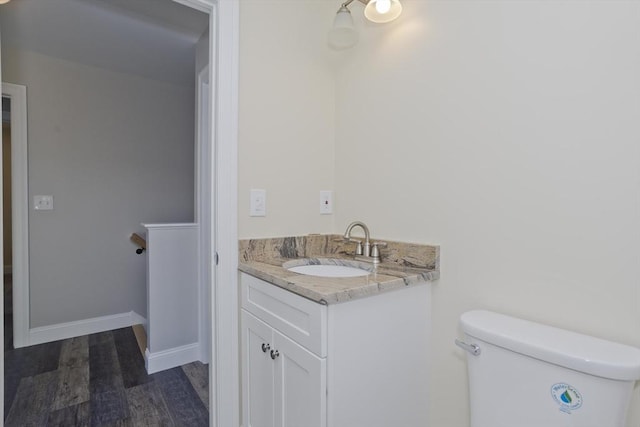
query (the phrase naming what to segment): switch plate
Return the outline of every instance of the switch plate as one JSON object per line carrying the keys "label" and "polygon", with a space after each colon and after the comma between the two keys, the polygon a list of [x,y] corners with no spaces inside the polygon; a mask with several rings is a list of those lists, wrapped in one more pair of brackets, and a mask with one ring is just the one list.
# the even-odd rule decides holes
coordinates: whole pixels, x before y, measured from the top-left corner
{"label": "switch plate", "polygon": [[326,215],[334,213],[333,212],[332,190],[324,190],[320,192],[320,214]]}
{"label": "switch plate", "polygon": [[266,190],[260,189],[251,189],[250,192],[250,216],[257,217],[262,217],[266,216]]}
{"label": "switch plate", "polygon": [[48,210],[53,210],[53,195],[35,195],[33,198],[34,205],[34,209],[39,211]]}

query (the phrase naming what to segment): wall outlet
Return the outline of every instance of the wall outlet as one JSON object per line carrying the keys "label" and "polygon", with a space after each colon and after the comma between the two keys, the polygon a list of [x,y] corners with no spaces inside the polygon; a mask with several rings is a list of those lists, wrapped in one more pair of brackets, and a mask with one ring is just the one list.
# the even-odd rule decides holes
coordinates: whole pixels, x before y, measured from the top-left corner
{"label": "wall outlet", "polygon": [[255,217],[262,217],[266,216],[266,190],[260,189],[251,189],[250,192],[250,216]]}
{"label": "wall outlet", "polygon": [[320,214],[324,215],[333,213],[333,209],[332,192],[331,190],[324,190],[320,192]]}
{"label": "wall outlet", "polygon": [[34,209],[39,211],[48,210],[53,210],[53,195],[37,195],[33,197]]}

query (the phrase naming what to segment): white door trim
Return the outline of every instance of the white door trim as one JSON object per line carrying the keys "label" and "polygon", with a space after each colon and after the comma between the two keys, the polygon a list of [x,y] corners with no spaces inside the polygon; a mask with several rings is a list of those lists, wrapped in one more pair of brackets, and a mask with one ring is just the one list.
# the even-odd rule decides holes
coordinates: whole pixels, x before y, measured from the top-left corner
{"label": "white door trim", "polygon": [[238,72],[239,30],[239,2],[235,0],[220,0],[215,13],[218,25],[214,42],[210,45],[211,58],[215,60],[215,76],[213,73],[214,67],[210,67],[210,86],[214,92],[217,103],[212,110],[216,117],[211,123],[217,124],[214,131],[216,170],[214,180],[216,196],[214,202],[217,207],[213,232],[219,257],[219,263],[215,269],[215,286],[212,293],[213,347],[212,359],[214,363],[216,376],[213,378],[215,386],[213,406],[216,410],[214,425],[220,427],[239,426],[239,341],[238,274],[238,214],[237,210],[238,144]]}
{"label": "white door trim", "polygon": [[2,82],[2,95],[11,98],[11,157],[12,179],[12,260],[13,282],[12,292],[13,302],[13,321],[14,347],[17,348],[29,345],[29,325],[30,319],[29,292],[29,257],[28,224],[29,205],[28,194],[28,169],[27,150],[28,146],[27,131],[27,90],[25,86],[6,83]]}
{"label": "white door trim", "polygon": [[240,425],[239,414],[238,304],[237,284],[238,280],[237,182],[238,163],[237,159],[238,111],[238,70],[239,2],[235,0],[173,0],[182,4],[209,14],[210,41],[209,46],[209,89],[210,109],[209,113],[211,150],[209,154],[210,186],[212,193],[210,200],[211,228],[209,236],[203,236],[209,244],[209,254],[218,254],[220,263],[216,266],[210,258],[211,271],[210,298],[212,336],[210,342],[210,425],[218,427],[235,427]]}
{"label": "white door trim", "polygon": [[199,340],[202,351],[199,360],[203,363],[210,363],[210,358],[211,315],[210,298],[211,271],[213,267],[213,257],[211,251],[211,225],[212,221],[211,208],[212,193],[211,188],[211,164],[210,125],[209,112],[211,107],[209,81],[209,66],[207,66],[197,74],[196,91],[196,121],[197,141],[195,162],[196,168],[196,188],[195,201],[196,221],[199,225],[201,232],[199,238],[199,299]]}

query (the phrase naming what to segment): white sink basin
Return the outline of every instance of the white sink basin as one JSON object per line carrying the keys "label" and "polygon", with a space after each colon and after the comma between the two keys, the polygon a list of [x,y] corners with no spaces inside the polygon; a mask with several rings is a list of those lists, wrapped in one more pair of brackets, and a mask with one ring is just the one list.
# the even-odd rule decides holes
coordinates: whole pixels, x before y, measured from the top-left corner
{"label": "white sink basin", "polygon": [[288,268],[288,270],[296,273],[313,276],[326,277],[357,277],[369,275],[370,272],[359,268],[340,265],[302,265]]}

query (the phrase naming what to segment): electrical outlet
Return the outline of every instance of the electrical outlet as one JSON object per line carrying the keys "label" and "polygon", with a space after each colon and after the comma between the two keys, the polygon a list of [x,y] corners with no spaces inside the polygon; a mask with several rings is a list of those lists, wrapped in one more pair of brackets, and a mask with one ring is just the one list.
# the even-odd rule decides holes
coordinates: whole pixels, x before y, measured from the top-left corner
{"label": "electrical outlet", "polygon": [[252,189],[250,192],[250,216],[257,217],[262,217],[266,216],[266,190],[260,189]]}
{"label": "electrical outlet", "polygon": [[34,207],[34,209],[39,211],[46,210],[53,210],[53,196],[51,195],[37,195],[33,197]]}
{"label": "electrical outlet", "polygon": [[331,190],[320,191],[320,214],[324,215],[333,213],[333,209],[332,192]]}

